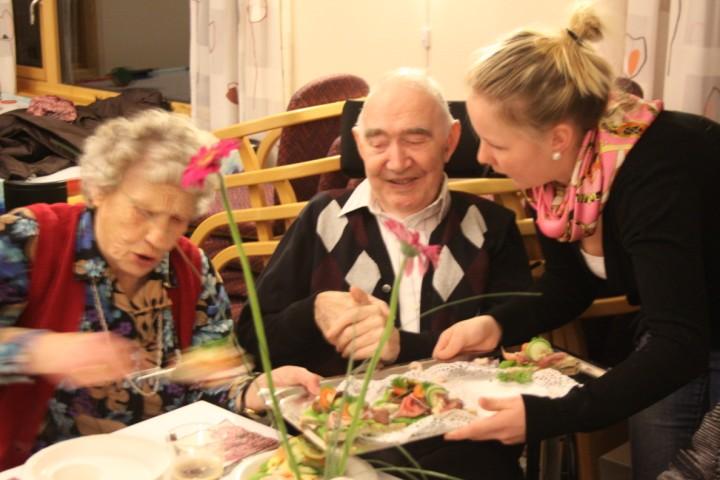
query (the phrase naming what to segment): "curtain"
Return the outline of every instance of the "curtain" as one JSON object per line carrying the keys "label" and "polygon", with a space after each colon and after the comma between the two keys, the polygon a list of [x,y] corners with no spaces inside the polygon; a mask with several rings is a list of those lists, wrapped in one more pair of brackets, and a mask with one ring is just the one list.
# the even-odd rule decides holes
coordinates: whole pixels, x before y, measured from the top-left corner
{"label": "curtain", "polygon": [[720,121],[720,0],[628,0],[624,74],[638,83],[644,89],[646,98],[659,98],[664,100],[666,108],[704,115],[716,121]]}
{"label": "curtain", "polygon": [[15,94],[16,90],[15,51],[15,39],[12,6],[12,0],[0,0],[0,94]]}
{"label": "curtain", "polygon": [[283,44],[283,16],[281,0],[191,0],[191,100],[193,118],[200,127],[213,130],[246,120],[257,118],[285,110],[285,62]]}

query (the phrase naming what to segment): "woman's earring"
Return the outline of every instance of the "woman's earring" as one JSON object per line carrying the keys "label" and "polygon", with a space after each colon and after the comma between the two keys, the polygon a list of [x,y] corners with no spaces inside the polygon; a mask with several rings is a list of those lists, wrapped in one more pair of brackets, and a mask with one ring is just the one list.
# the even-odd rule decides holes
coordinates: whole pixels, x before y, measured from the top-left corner
{"label": "woman's earring", "polygon": [[553,152],[551,157],[553,161],[559,161],[561,158],[561,153],[556,151],[557,152]]}

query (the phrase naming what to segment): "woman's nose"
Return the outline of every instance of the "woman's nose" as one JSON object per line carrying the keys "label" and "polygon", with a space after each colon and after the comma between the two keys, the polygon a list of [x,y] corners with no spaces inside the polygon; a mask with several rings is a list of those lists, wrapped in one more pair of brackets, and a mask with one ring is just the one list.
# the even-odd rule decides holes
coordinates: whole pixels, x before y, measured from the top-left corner
{"label": "woman's nose", "polygon": [[170,228],[169,221],[165,220],[155,219],[150,225],[148,230],[145,236],[145,240],[154,248],[161,251],[168,251],[173,248],[179,236]]}
{"label": "woman's nose", "polygon": [[479,147],[478,146],[477,159],[478,163],[492,166],[493,162],[494,163],[488,147],[484,145],[481,140]]}

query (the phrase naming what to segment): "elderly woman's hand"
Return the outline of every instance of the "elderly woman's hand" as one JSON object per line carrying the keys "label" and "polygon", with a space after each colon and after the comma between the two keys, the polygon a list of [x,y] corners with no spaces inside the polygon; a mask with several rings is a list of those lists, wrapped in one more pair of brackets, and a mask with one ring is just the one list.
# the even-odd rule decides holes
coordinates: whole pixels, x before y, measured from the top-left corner
{"label": "elderly woman's hand", "polygon": [[[303,386],[310,394],[315,395],[319,394],[320,388],[320,376],[313,373],[304,368],[295,366],[284,366],[274,369],[272,373],[273,380],[276,387]],[[245,403],[246,407],[256,411],[260,411],[265,410],[265,405],[263,400],[258,393],[260,389],[267,387],[267,379],[265,373],[255,379],[248,389]]]}
{"label": "elderly woman's hand", "polygon": [[61,333],[50,332],[38,335],[27,347],[27,374],[47,376],[57,380],[67,381],[78,387],[104,384],[121,379],[133,370],[133,355],[138,349],[137,345],[126,339],[113,334],[104,332],[90,333]]}

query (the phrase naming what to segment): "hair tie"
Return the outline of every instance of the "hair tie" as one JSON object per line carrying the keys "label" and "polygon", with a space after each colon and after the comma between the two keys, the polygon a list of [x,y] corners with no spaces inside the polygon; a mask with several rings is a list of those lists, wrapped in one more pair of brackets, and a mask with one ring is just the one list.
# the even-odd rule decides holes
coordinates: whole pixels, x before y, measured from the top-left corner
{"label": "hair tie", "polygon": [[567,27],[566,31],[571,38],[579,45],[582,45],[582,39],[572,30],[568,28]]}

